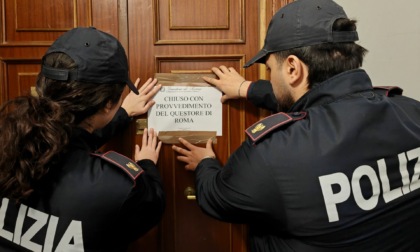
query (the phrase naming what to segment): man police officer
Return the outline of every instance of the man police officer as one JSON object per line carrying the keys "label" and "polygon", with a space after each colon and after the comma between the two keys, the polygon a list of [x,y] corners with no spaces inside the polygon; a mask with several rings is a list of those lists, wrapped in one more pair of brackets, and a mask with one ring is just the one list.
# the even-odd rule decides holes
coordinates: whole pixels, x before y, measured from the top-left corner
{"label": "man police officer", "polygon": [[173,146],[173,150],[179,154],[178,159],[186,164],[185,169],[195,171],[198,203],[204,212],[222,221],[248,224],[250,229],[250,251],[420,251],[420,241],[416,230],[420,223],[419,209],[420,205],[420,102],[403,96],[402,90],[396,87],[374,87],[365,71],[360,69],[366,50],[354,42],[358,40],[355,21],[348,19],[342,7],[331,0],[298,0],[278,10],[270,23],[262,50],[244,66],[248,67],[255,63],[265,63],[270,73],[270,82],[261,80],[252,83],[245,80],[234,69],[223,66],[212,69],[219,79],[204,78],[224,93],[222,101],[241,97],[245,97],[256,105],[278,112],[254,124],[246,130],[248,138],[230,157],[223,167],[214,156],[210,139],[205,148],[195,146],[183,139],[179,140],[185,147]]}

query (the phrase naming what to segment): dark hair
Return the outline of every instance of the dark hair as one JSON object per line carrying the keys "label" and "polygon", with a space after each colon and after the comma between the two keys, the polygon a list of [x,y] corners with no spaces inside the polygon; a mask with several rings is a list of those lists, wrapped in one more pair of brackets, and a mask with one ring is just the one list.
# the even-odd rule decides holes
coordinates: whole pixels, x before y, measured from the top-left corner
{"label": "dark hair", "polygon": [[[316,45],[297,48],[274,53],[276,58],[279,62],[285,59],[290,55],[295,55],[307,65],[309,73],[308,77],[309,89],[316,83],[322,82],[342,72],[359,68],[362,66],[364,56],[367,52],[367,50],[361,46],[353,42],[341,42],[339,43],[327,43]],[[356,21],[342,18],[335,21],[333,26],[333,30],[338,31],[356,31]]]}
{"label": "dark hair", "polygon": [[[60,154],[64,152],[71,136],[72,129],[107,105],[108,101],[115,105],[119,100],[126,84],[103,84],[85,83],[74,81],[58,81],[46,78],[40,73],[38,77],[36,89],[38,96],[21,96],[7,102],[0,107],[0,141],[5,149],[0,155],[0,196],[18,200],[26,197],[33,191],[36,184],[40,180],[59,162]],[[76,68],[74,61],[64,53],[51,53],[45,59],[43,64],[53,67],[65,69],[72,69]]]}

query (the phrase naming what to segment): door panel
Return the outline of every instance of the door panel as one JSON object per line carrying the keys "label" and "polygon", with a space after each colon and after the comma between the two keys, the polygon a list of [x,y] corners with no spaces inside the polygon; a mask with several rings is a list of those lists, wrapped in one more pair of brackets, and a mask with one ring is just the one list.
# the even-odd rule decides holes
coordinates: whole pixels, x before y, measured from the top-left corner
{"label": "door panel", "polygon": [[244,14],[245,9],[244,0],[214,0],[210,1],[172,0],[154,0],[154,12],[155,28],[155,40],[156,44],[205,44],[214,43],[218,44],[233,43],[244,43],[245,39]]}
{"label": "door panel", "polygon": [[9,74],[5,77],[8,83],[15,83],[12,85],[8,86],[5,92],[7,95],[7,97],[14,97],[25,94],[28,94],[28,92],[31,92],[31,89],[34,85],[31,83],[35,83],[40,69],[38,61],[31,63],[30,61],[22,62],[13,62],[5,61],[5,71]]}
{"label": "door panel", "polygon": [[[85,25],[85,21],[89,20],[89,13],[90,7],[87,1],[48,0],[42,1],[26,0],[3,0],[2,4],[6,14],[4,20],[5,30],[4,43],[11,45],[23,45],[21,44],[32,45],[41,44],[48,45],[61,33],[72,28],[76,25]],[[52,12],[50,6],[58,6]]]}

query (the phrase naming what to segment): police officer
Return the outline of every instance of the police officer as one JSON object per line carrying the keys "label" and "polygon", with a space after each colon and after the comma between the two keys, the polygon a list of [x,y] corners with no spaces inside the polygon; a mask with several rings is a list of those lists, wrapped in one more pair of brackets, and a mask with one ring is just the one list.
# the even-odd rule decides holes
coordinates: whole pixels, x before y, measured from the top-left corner
{"label": "police officer", "polygon": [[354,42],[358,40],[355,22],[348,19],[343,9],[332,0],[297,0],[280,9],[274,16],[268,28],[263,49],[244,66],[247,67],[255,63],[265,63],[270,73],[270,82],[264,81],[250,82],[243,79],[234,69],[223,66],[212,69],[219,79],[205,79],[225,93],[221,101],[245,96],[251,102],[279,112],[257,122],[245,131],[249,138],[230,156],[223,168],[214,155],[210,139],[205,148],[193,145],[181,138],[182,146],[173,146],[187,170],[195,171],[197,200],[203,211],[219,220],[249,224],[250,251],[420,251],[417,228],[420,224],[420,175],[420,102],[403,96],[402,90],[396,87],[374,87],[366,72],[360,68],[366,50]]}
{"label": "police officer", "polygon": [[[126,127],[133,116],[145,113],[154,103],[152,98],[159,88],[155,80],[149,79],[137,90],[138,81],[134,84],[129,80],[127,59],[124,49],[115,37],[94,28],[79,27],[66,32],[53,43],[42,59],[42,69],[39,75],[36,88],[38,96],[22,96],[4,103],[0,111],[0,141],[5,149],[0,154],[0,190],[1,194],[0,221],[0,251],[125,251],[130,243],[145,233],[160,221],[164,207],[164,197],[160,176],[156,166],[161,146],[153,129],[145,130],[141,147],[135,146],[135,161],[111,150],[105,153],[96,152],[108,139]],[[123,101],[122,94],[127,84],[131,91]]]}

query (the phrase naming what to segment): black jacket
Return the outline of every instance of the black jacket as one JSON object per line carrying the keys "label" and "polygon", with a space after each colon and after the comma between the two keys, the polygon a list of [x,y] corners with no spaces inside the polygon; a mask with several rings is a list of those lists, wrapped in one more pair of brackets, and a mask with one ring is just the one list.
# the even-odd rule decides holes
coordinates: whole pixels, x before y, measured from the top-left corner
{"label": "black jacket", "polygon": [[[277,113],[256,123],[247,130],[248,138],[230,157],[223,168],[217,160],[207,158],[200,162],[196,170],[197,199],[200,206],[209,215],[224,221],[250,224],[250,251],[276,252],[281,251],[420,251],[420,240],[417,235],[420,222],[420,109],[420,102],[400,95],[399,89],[378,91],[374,89],[368,76],[363,70],[353,70],[338,75],[314,87],[296,102],[288,113]],[[268,82],[260,81],[251,85],[247,98],[256,104],[275,110],[276,105]]]}
{"label": "black jacket", "polygon": [[68,153],[63,156],[61,164],[51,171],[49,175],[35,191],[27,201],[17,205],[5,198],[2,199],[0,214],[0,227],[0,251],[125,251],[130,242],[138,238],[159,222],[164,208],[164,196],[160,176],[155,164],[150,160],[142,160],[137,163],[115,152],[109,152],[105,154],[94,153],[109,137],[126,126],[130,120],[125,110],[120,109],[110,124],[100,132],[96,134],[91,134],[81,129],[75,129]]}

